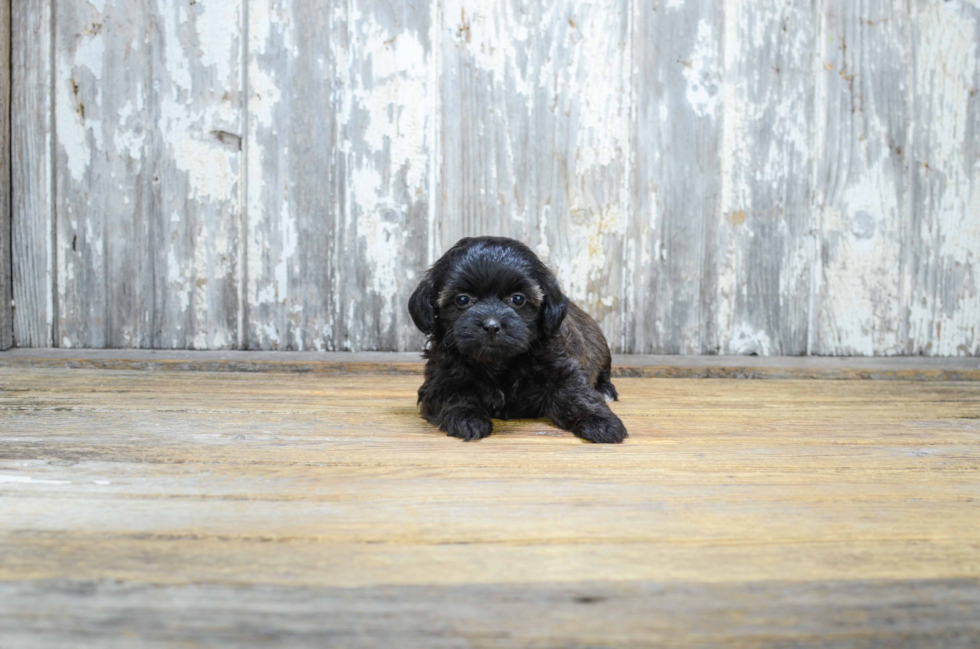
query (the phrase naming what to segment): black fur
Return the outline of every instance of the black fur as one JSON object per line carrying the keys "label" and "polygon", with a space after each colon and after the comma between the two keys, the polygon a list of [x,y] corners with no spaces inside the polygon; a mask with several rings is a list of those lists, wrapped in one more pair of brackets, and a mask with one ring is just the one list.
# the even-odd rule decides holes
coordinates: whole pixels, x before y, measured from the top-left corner
{"label": "black fur", "polygon": [[[464,238],[433,265],[409,300],[409,310],[415,324],[427,337],[425,380],[418,393],[422,416],[451,436],[470,441],[484,438],[492,433],[491,419],[548,417],[557,425],[584,439],[602,443],[620,443],[628,434],[620,419],[606,405],[605,398],[618,399],[617,391],[610,381],[611,358],[607,343],[595,321],[563,295],[556,278],[528,247],[512,239],[492,237]],[[512,297],[517,293],[525,298],[521,305]]]}

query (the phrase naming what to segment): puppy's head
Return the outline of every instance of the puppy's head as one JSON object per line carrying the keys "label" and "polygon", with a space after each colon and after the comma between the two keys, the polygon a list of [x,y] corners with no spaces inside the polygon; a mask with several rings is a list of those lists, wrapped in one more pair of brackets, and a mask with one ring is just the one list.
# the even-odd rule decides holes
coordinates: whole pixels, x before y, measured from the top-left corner
{"label": "puppy's head", "polygon": [[417,327],[441,344],[450,346],[467,356],[482,362],[502,361],[528,350],[536,340],[556,335],[567,312],[568,302],[554,276],[532,251],[518,241],[495,237],[463,238],[432,266],[410,299],[409,311]]}

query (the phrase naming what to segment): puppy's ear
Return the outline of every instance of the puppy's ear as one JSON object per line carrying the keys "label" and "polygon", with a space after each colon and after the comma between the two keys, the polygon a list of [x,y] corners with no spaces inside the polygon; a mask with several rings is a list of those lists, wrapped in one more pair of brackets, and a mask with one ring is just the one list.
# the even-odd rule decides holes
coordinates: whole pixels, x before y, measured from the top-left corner
{"label": "puppy's ear", "polygon": [[427,335],[431,334],[435,327],[435,305],[436,297],[434,284],[428,273],[411,296],[409,302],[409,312],[417,328]]}
{"label": "puppy's ear", "polygon": [[551,337],[557,334],[563,321],[567,314],[569,300],[561,291],[556,279],[552,276],[546,278],[542,285],[544,296],[540,315],[542,331],[546,337]]}

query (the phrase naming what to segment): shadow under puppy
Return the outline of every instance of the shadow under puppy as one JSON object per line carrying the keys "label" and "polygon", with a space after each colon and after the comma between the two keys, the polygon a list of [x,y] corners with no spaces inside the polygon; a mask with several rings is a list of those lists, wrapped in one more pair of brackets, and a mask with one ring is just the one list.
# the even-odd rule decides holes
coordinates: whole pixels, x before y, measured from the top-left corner
{"label": "shadow under puppy", "polygon": [[463,238],[431,267],[410,299],[408,308],[416,326],[428,336],[424,382],[418,393],[422,416],[451,436],[470,441],[484,438],[492,433],[491,419],[548,417],[558,426],[584,439],[601,443],[618,443],[628,436],[624,425],[605,403],[619,397],[610,379],[611,357],[607,343],[595,320],[563,296],[556,278],[528,247],[513,239],[493,237]]}

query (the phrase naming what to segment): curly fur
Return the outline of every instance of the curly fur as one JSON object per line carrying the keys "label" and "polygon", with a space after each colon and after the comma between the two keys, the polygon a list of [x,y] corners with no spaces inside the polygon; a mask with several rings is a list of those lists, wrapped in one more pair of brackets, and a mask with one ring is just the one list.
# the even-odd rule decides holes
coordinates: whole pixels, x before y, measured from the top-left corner
{"label": "curly fur", "polygon": [[[492,433],[492,419],[548,417],[558,426],[584,439],[601,443],[620,443],[628,434],[620,419],[607,407],[606,400],[619,398],[610,378],[611,357],[606,340],[595,321],[564,296],[555,277],[531,250],[516,240],[495,237],[463,238],[431,267],[409,300],[409,310],[415,324],[427,336],[425,380],[418,392],[421,416],[451,436],[470,441],[484,438]],[[525,298],[520,305],[512,298],[516,293]],[[464,305],[456,301],[465,295]]]}

